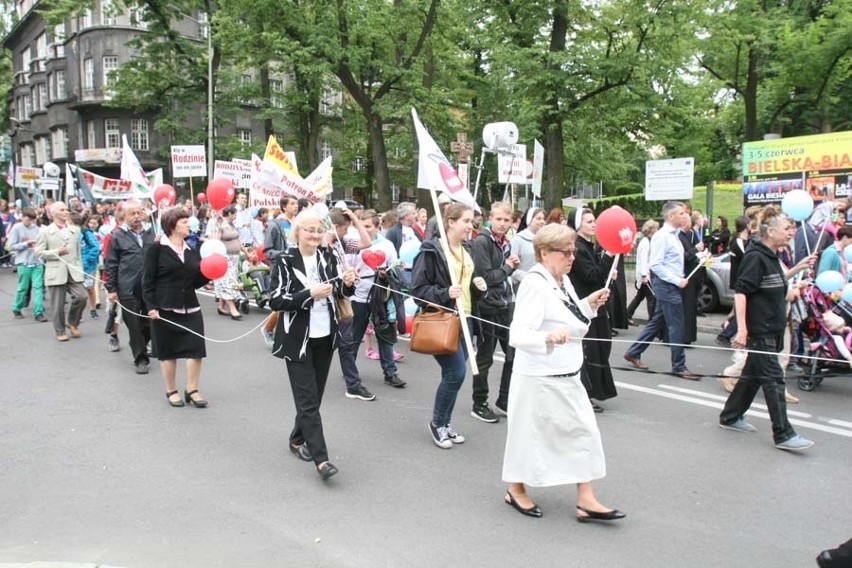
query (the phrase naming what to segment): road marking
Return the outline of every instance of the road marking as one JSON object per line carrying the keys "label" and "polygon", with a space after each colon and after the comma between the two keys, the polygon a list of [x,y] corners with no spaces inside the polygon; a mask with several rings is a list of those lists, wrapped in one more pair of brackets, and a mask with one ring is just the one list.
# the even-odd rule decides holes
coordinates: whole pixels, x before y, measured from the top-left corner
{"label": "road marking", "polygon": [[[616,381],[615,384],[620,388],[626,389],[698,405],[704,406],[720,410],[724,407],[722,403],[672,392]],[[790,417],[789,422],[794,425],[838,435],[850,438],[852,438],[852,430],[845,429]],[[760,411],[748,410],[747,415],[760,418],[769,419],[768,413]]]}
{"label": "road marking", "polygon": [[[719,400],[723,402],[727,400],[726,396],[717,395],[680,387],[670,386],[672,385],[659,384],[658,387],[663,389],[670,390],[686,394]],[[787,412],[788,416],[793,416],[808,419],[814,418],[812,414],[791,410],[788,408]],[[768,409],[765,405],[754,403],[750,407],[768,411]]]}
{"label": "road marking", "polygon": [[836,419],[826,419],[827,423],[837,426],[845,427],[848,428],[852,428],[852,422],[845,421]]}

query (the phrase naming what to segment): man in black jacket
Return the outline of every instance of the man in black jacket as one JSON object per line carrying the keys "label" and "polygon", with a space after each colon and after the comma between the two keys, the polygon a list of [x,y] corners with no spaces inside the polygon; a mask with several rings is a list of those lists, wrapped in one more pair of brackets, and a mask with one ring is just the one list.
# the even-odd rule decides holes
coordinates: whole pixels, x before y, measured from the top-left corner
{"label": "man in black jacket", "polygon": [[149,362],[147,346],[151,338],[149,320],[135,315],[148,313],[142,298],[141,282],[142,278],[144,253],[148,246],[154,242],[155,237],[152,229],[144,230],[143,225],[145,215],[141,202],[131,201],[124,205],[125,223],[112,234],[105,263],[108,298],[110,302],[119,302],[123,308],[122,318],[128,329],[136,374],[147,374]]}
{"label": "man in black jacket", "polygon": [[514,308],[514,293],[510,277],[519,264],[519,258],[511,253],[506,233],[511,226],[513,210],[511,204],[504,202],[496,202],[492,204],[489,220],[490,227],[482,230],[472,242],[472,257],[475,267],[475,274],[484,278],[487,289],[477,300],[477,312],[483,321],[478,322],[479,328],[476,361],[479,371],[473,378],[473,401],[472,416],[486,422],[495,423],[500,419],[488,402],[488,373],[493,362],[494,352],[498,341],[505,355],[498,397],[494,406],[505,415],[507,408],[508,394],[515,350],[509,345],[508,328],[511,322]]}

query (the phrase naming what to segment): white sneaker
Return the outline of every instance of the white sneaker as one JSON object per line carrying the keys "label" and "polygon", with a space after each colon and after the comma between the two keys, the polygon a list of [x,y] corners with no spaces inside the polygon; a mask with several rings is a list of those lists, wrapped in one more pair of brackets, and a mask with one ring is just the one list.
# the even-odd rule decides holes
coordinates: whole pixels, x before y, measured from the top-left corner
{"label": "white sneaker", "polygon": [[447,432],[447,428],[442,426],[438,427],[434,425],[429,421],[429,428],[432,439],[436,446],[442,449],[452,449],[453,444]]}
{"label": "white sneaker", "polygon": [[448,437],[453,444],[461,444],[465,442],[465,438],[461,435],[454,431],[451,425],[445,426],[445,429]]}

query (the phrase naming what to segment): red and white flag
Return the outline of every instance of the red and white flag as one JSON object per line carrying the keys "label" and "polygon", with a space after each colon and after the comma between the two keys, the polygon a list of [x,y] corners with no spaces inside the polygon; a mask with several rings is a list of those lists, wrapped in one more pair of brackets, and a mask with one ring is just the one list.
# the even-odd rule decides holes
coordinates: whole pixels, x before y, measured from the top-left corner
{"label": "red and white flag", "polygon": [[473,196],[458,175],[456,171],[419,119],[416,110],[412,107],[412,117],[417,137],[419,149],[419,159],[417,185],[418,188],[444,192],[453,200],[463,203],[476,211],[480,210]]}

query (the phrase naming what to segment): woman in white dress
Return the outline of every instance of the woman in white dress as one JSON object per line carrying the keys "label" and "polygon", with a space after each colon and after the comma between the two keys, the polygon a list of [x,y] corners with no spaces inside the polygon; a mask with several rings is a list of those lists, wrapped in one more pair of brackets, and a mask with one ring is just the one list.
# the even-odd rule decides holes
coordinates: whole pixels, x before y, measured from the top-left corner
{"label": "woman in white dress", "polygon": [[534,250],[538,263],[529,272],[519,288],[510,334],[510,344],[517,350],[509,397],[508,430],[502,477],[509,484],[504,501],[526,516],[541,517],[543,513],[526,492],[526,485],[537,488],[577,483],[577,520],[581,522],[592,520],[610,521],[624,518],[624,513],[604,506],[595,497],[591,482],[605,476],[605,463],[601,440],[593,409],[580,378],[580,370],[583,362],[582,339],[598,309],[606,303],[610,292],[605,289],[597,290],[584,299],[579,299],[567,276],[573,264],[576,247],[576,233],[565,225],[551,224],[539,230],[534,240]]}

